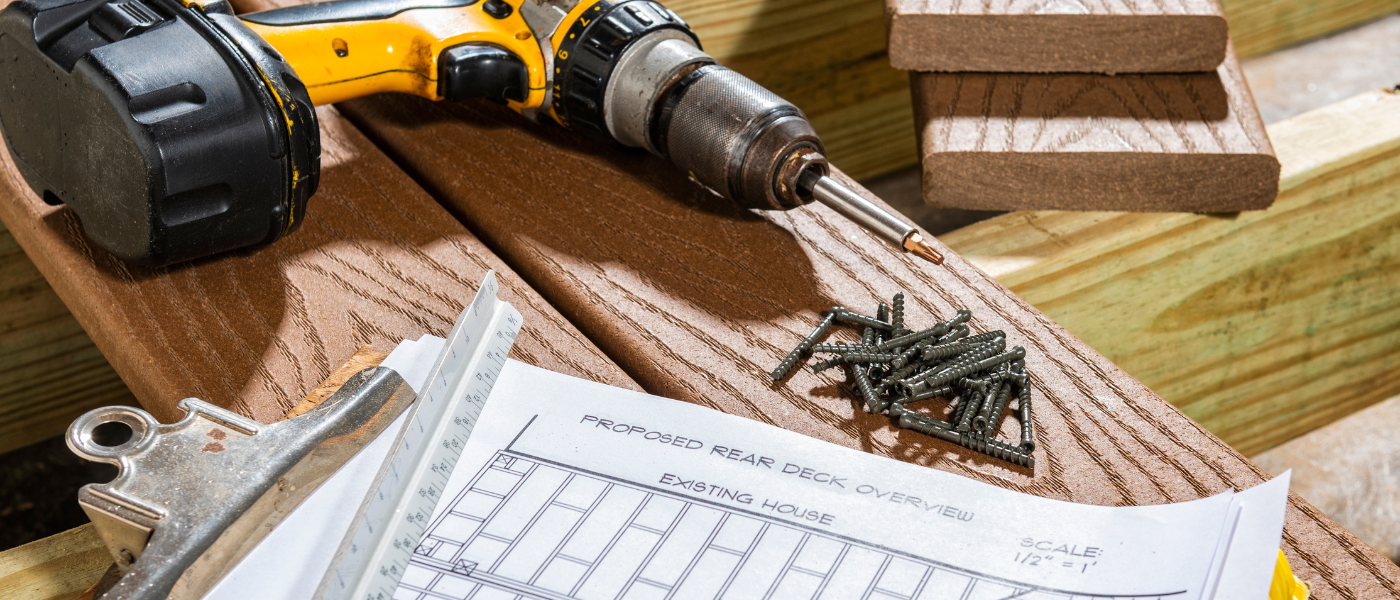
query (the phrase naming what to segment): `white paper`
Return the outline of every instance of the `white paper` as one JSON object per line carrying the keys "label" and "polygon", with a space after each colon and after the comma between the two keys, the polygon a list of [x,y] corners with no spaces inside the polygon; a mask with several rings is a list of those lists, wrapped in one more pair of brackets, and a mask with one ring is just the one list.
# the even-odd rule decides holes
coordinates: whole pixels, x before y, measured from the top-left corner
{"label": "white paper", "polygon": [[[1266,598],[1281,530],[1288,480],[1283,477],[1240,494],[1223,494],[1191,502],[1148,507],[1104,507],[1061,502],[1009,491],[952,474],[878,457],[700,407],[589,382],[510,361],[502,373],[395,599],[766,600],[846,598],[892,600],[1012,598]],[[214,598],[308,598],[313,592],[388,448],[388,430],[312,495],[209,594]],[[384,362],[415,384],[424,377],[442,340],[428,337],[404,343]]]}

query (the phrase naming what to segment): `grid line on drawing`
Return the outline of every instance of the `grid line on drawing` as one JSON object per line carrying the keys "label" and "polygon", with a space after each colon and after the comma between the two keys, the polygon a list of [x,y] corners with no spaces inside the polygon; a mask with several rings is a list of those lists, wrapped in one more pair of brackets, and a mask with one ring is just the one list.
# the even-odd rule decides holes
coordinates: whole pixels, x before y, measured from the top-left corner
{"label": "grid line on drawing", "polygon": [[[769,524],[765,522],[761,524],[759,529],[755,536],[750,540],[742,554],[735,569],[730,573],[716,597],[723,598],[728,596],[728,591],[739,573],[743,572],[747,566],[748,560],[752,555],[758,544],[765,534]],[[734,552],[727,548],[715,546],[716,549],[727,552]],[[742,517],[735,516],[736,519],[741,519]]]}
{"label": "grid line on drawing", "polygon": [[907,554],[698,499],[674,494],[504,449],[496,454],[427,530],[396,593],[395,600],[990,600],[1012,598],[1023,600],[1110,600],[1102,596],[1079,595],[994,579]]}

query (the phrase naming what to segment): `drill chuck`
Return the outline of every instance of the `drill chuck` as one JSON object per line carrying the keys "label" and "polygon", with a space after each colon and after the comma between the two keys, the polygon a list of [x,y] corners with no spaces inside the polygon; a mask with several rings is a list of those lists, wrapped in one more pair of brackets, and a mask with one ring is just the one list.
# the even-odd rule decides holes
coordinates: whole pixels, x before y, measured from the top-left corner
{"label": "drill chuck", "polygon": [[[813,128],[798,108],[760,85],[732,70],[718,65],[707,65],[691,72],[675,83],[665,94],[651,124],[651,135],[654,146],[699,183],[749,208],[790,210],[811,200],[797,193],[797,186],[779,181],[784,165],[798,152],[821,154],[823,147]],[[809,164],[811,169],[826,172],[823,160]]]}
{"label": "drill chuck", "polygon": [[812,200],[810,195],[799,194],[796,178],[802,168],[827,172],[821,142],[800,109],[741,74],[721,66],[699,48],[690,34],[676,29],[660,29],[633,41],[617,60],[608,81],[603,107],[608,134],[625,145],[643,148],[668,159],[703,186],[746,207],[762,209],[791,209]]}
{"label": "drill chuck", "polygon": [[832,177],[820,139],[803,113],[791,103],[744,76],[717,63],[678,31],[659,31],[636,40],[619,58],[607,87],[604,106],[607,129],[614,139],[628,146],[643,147],[671,161],[701,185],[749,209],[788,210],[818,200],[896,246],[938,264],[943,258],[912,226],[874,202],[867,200]]}

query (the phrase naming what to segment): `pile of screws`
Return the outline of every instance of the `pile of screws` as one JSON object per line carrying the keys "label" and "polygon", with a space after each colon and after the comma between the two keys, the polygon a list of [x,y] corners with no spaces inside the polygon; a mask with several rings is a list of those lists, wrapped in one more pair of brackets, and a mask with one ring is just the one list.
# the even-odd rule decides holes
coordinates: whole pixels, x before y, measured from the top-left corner
{"label": "pile of screws", "polygon": [[[1029,375],[1024,364],[1025,349],[1017,345],[1007,352],[1005,335],[1001,330],[972,335],[967,324],[972,314],[963,308],[950,320],[916,332],[904,327],[904,293],[897,293],[891,305],[880,303],[875,317],[863,315],[838,306],[832,308],[818,325],[770,375],[775,381],[783,378],[809,353],[834,354],[832,358],[813,365],[814,372],[845,365],[856,393],[863,399],[867,413],[887,413],[898,427],[914,430],[1019,465],[1033,468],[1034,432],[1030,414]],[[994,439],[1014,392],[1022,432],[1018,447]],[[861,344],[833,344],[817,343],[837,321],[865,327]],[[938,398],[958,401],[951,414],[952,422],[946,422],[906,408],[912,402]]]}

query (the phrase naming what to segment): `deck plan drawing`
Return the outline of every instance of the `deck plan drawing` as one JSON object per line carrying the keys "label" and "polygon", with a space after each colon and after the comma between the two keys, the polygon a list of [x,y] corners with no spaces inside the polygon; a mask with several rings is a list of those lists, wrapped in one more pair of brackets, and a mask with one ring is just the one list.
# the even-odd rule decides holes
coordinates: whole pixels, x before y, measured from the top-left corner
{"label": "deck plan drawing", "polygon": [[[1286,475],[1241,492],[1225,492],[1190,502],[1142,507],[1106,507],[1069,503],[1017,493],[945,472],[878,457],[705,408],[597,384],[508,361],[394,594],[394,600],[1062,600],[1243,598],[1267,589],[1280,539],[1287,489]],[[293,598],[319,580],[349,517],[366,463],[376,466],[373,444],[314,493],[228,576],[209,598]],[[440,342],[428,337],[401,345],[385,364],[399,370],[410,383],[420,381]]]}
{"label": "deck plan drawing", "polygon": [[[720,505],[581,471],[506,450],[499,453],[430,529],[418,547],[395,598],[421,600],[440,598],[539,599],[698,600],[702,599],[795,600],[830,597],[891,600],[960,600],[966,598],[1072,599],[1077,598],[1177,598],[1186,590],[1148,596],[1092,596],[1001,580],[848,539],[825,535],[818,529],[727,509]],[[1076,560],[1061,561],[1060,567],[1084,570],[1093,565],[1095,549],[1083,549]],[[1051,561],[1055,558],[1027,551],[1027,560]]]}

